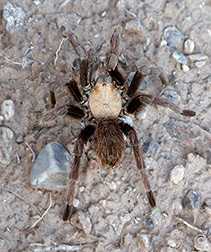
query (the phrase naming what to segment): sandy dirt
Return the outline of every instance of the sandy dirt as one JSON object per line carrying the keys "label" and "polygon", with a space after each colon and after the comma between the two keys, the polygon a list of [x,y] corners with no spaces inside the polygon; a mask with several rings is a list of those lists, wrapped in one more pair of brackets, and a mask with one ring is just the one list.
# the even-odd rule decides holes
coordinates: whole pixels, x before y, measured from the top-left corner
{"label": "sandy dirt", "polygon": [[[138,1],[133,0],[123,1],[80,1],[55,1],[45,0],[36,6],[39,1],[11,1],[21,8],[25,14],[23,25],[13,35],[5,29],[6,25],[2,9],[8,1],[2,0],[0,4],[0,54],[8,58],[0,57],[0,106],[6,100],[12,100],[15,106],[15,113],[8,121],[0,119],[0,129],[11,129],[14,135],[11,141],[12,150],[9,156],[9,164],[5,165],[1,162],[0,191],[0,244],[7,246],[4,251],[99,251],[129,251],[133,252],[138,251],[178,251],[187,252],[194,251],[197,246],[199,251],[201,244],[197,245],[197,234],[202,234],[208,245],[200,251],[210,251],[211,238],[209,234],[211,226],[211,178],[210,174],[211,154],[211,115],[210,111],[211,93],[210,57],[211,53],[211,0],[166,1],[162,0]],[[73,63],[76,58],[71,46],[65,41],[62,46],[55,67],[54,62],[57,50],[62,39],[59,30],[61,25],[74,32],[86,48],[95,48],[105,41],[99,53],[100,58],[104,56],[109,49],[109,40],[113,30],[117,27],[122,27],[120,54],[120,58],[126,72],[129,73],[145,63],[160,67],[169,80],[169,85],[164,89],[176,95],[174,103],[183,109],[190,109],[196,111],[196,117],[186,118],[164,108],[147,107],[146,118],[142,121],[143,115],[131,116],[140,141],[140,146],[146,146],[149,141],[157,142],[158,149],[154,152],[145,151],[146,173],[157,202],[157,209],[151,211],[146,198],[139,172],[136,168],[135,162],[129,144],[122,165],[114,169],[105,170],[100,165],[90,166],[85,174],[82,168],[76,187],[75,204],[78,210],[69,222],[63,222],[62,217],[66,195],[65,191],[53,192],[31,188],[30,183],[30,172],[33,165],[33,156],[32,149],[36,156],[50,142],[57,141],[66,146],[71,153],[74,147],[74,139],[69,136],[70,119],[60,119],[55,127],[43,131],[38,139],[30,127],[31,123],[36,120],[49,103],[48,84],[64,76],[71,76]],[[183,42],[176,48],[169,46],[163,38],[165,29],[170,26],[176,27],[184,37]],[[196,205],[190,210],[184,202],[185,196],[190,189],[197,194]],[[184,42],[187,38],[194,42],[194,48],[190,55],[198,55],[196,61],[184,52]],[[171,56],[175,51],[185,54],[188,58],[187,64],[182,66]],[[57,95],[58,105],[68,100],[68,94],[64,88],[59,88]],[[152,81],[150,88],[155,96],[158,92],[156,81]],[[46,215],[35,227],[31,227],[48,208]],[[80,125],[72,121],[73,128],[77,136]],[[84,156],[82,166],[86,167],[86,156]],[[179,167],[178,172],[171,172]]]}

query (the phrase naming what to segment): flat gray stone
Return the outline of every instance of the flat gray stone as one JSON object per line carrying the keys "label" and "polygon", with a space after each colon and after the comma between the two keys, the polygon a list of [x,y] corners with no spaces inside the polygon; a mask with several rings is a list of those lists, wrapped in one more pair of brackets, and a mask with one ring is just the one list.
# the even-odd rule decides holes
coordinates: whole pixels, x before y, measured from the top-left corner
{"label": "flat gray stone", "polygon": [[45,147],[40,153],[37,158],[32,168],[30,181],[31,185],[41,189],[54,190],[58,191],[63,189],[67,187],[69,183],[69,176],[71,169],[73,160],[71,156],[64,146],[56,142],[52,142]]}
{"label": "flat gray stone", "polygon": [[185,64],[186,65],[188,61],[187,57],[183,54],[179,52],[175,51],[172,56],[176,61],[182,64]]}
{"label": "flat gray stone", "polygon": [[194,210],[198,208],[199,202],[199,197],[198,193],[192,190],[189,190],[186,195],[184,199],[183,200],[182,205],[183,203],[183,207],[186,207],[190,209],[190,210]]}
{"label": "flat gray stone", "polygon": [[166,42],[168,46],[176,48],[179,48],[182,44],[184,40],[184,36],[177,28],[173,26],[170,26],[165,29],[163,38]]}

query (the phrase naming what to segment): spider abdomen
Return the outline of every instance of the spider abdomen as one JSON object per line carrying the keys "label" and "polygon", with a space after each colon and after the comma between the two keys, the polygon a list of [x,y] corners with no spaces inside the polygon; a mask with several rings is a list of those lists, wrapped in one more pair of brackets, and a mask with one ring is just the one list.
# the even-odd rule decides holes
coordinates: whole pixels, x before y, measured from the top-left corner
{"label": "spider abdomen", "polygon": [[103,167],[104,166],[114,166],[120,164],[122,160],[125,148],[125,143],[122,132],[119,125],[118,124],[115,120],[103,120],[98,123],[97,128],[95,134],[95,140],[94,149],[97,156]]}

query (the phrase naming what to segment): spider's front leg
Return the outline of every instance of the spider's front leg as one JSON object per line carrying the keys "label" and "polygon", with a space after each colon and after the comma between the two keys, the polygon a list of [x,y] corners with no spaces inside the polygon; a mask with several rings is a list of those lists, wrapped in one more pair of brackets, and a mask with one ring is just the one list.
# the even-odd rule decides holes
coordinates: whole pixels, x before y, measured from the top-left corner
{"label": "spider's front leg", "polygon": [[153,75],[158,77],[161,82],[164,86],[167,86],[168,82],[168,81],[167,77],[163,74],[159,68],[155,67],[150,68],[149,66],[142,66],[144,67],[140,67],[139,70],[136,71],[128,88],[126,93],[128,97],[133,98],[133,97],[138,89],[143,79],[148,75],[154,76]]}
{"label": "spider's front leg", "polygon": [[145,165],[144,163],[143,156],[140,149],[139,148],[139,144],[136,132],[135,131],[131,126],[125,123],[122,122],[118,125],[120,125],[122,131],[129,139],[135,158],[137,167],[140,171],[144,187],[146,191],[149,203],[152,208],[156,207],[156,203],[154,195],[150,188],[150,186],[147,178],[144,172]]}
{"label": "spider's front leg", "polygon": [[119,47],[120,41],[120,31],[117,27],[117,29],[115,29],[111,37],[110,42],[111,49],[110,50],[107,54],[107,67],[109,74],[116,83],[120,88],[124,86],[125,82],[125,78],[121,72],[119,67],[118,64]]}
{"label": "spider's front leg", "polygon": [[98,59],[94,50],[91,49],[87,52],[84,47],[80,44],[78,39],[76,35],[75,34],[71,32],[67,33],[64,26],[62,26],[60,31],[63,38],[66,38],[68,41],[72,46],[74,50],[77,54],[79,56],[80,68],[80,85],[84,88],[89,87],[89,84],[93,82],[94,82],[95,74],[97,70],[98,66]]}
{"label": "spider's front leg", "polygon": [[76,141],[74,151],[74,159],[73,164],[71,169],[70,178],[70,187],[69,185],[67,200],[64,213],[63,216],[63,220],[66,221],[71,217],[72,213],[73,206],[74,192],[75,183],[78,178],[79,172],[80,160],[83,153],[84,146],[87,142],[90,137],[94,134],[95,130],[95,126],[93,125],[88,125],[82,130],[77,140]]}

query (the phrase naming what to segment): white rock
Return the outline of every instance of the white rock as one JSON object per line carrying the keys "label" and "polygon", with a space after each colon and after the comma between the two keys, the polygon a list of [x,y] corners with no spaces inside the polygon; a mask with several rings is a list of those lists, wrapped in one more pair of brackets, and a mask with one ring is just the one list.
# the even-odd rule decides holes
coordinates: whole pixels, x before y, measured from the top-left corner
{"label": "white rock", "polygon": [[186,54],[190,54],[194,51],[194,47],[195,47],[194,43],[191,39],[187,39],[184,43],[184,53]]}
{"label": "white rock", "polygon": [[80,201],[78,199],[74,198],[73,201],[73,205],[76,209],[79,205]]}
{"label": "white rock", "polygon": [[7,100],[3,101],[3,102],[1,106],[2,114],[7,122],[9,120],[14,116],[15,112],[15,106],[12,100]]}
{"label": "white rock", "polygon": [[204,61],[208,60],[208,56],[207,55],[199,54],[192,54],[188,56],[189,60],[194,61],[201,61],[206,60]]}
{"label": "white rock", "polygon": [[175,241],[173,240],[168,240],[167,243],[167,245],[171,247],[171,248],[175,248],[177,245]]}
{"label": "white rock", "polygon": [[177,165],[171,170],[170,175],[170,181],[174,183],[174,184],[178,184],[179,182],[183,180],[184,176],[184,174],[185,168],[181,165]]}
{"label": "white rock", "polygon": [[197,68],[202,68],[206,63],[206,61],[204,60],[200,61],[196,61],[195,64]]}
{"label": "white rock", "polygon": [[191,69],[190,68],[188,65],[184,64],[182,64],[182,68],[183,72],[187,72]]}

